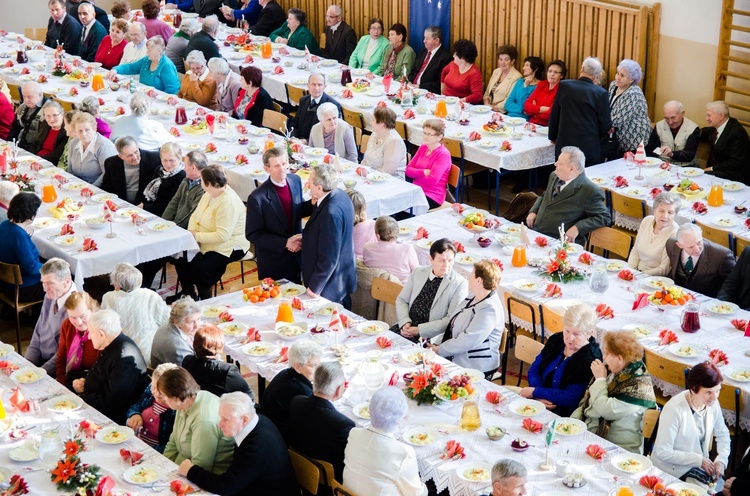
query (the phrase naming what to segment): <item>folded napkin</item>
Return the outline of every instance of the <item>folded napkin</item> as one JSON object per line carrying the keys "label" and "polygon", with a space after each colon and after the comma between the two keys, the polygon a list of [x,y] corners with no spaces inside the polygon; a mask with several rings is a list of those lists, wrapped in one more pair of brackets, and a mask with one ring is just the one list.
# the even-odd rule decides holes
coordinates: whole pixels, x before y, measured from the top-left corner
{"label": "folded napkin", "polygon": [[93,438],[100,429],[101,431],[101,426],[90,420],[84,419],[79,423],[78,427],[78,431],[82,433],[85,437],[89,438]]}
{"label": "folded napkin", "polygon": [[466,457],[465,449],[460,443],[454,440],[448,440],[441,456],[441,459],[451,459],[456,460],[461,459]]}
{"label": "folded napkin", "polygon": [[664,329],[659,332],[659,336],[660,340],[659,344],[663,346],[676,343],[680,342],[678,336],[672,331],[668,329]]}
{"label": "folded napkin", "polygon": [[446,374],[447,372],[446,368],[441,364],[437,363],[434,363],[430,364],[430,369],[435,376],[439,378]]}
{"label": "folded napkin", "polygon": [[604,319],[611,319],[615,317],[614,312],[611,307],[604,303],[601,303],[596,306],[596,312],[599,318]]}
{"label": "folded napkin", "polygon": [[234,318],[230,312],[226,311],[222,311],[217,317],[220,322],[230,322],[234,320]]}
{"label": "folded napkin", "polygon": [[482,135],[476,131],[472,131],[469,135],[468,139],[470,142],[483,140],[482,139]]}
{"label": "folded napkin", "polygon": [[546,247],[548,244],[548,239],[544,236],[538,236],[535,238],[535,242],[538,246],[542,247]]}
{"label": "folded napkin", "polygon": [[399,372],[395,371],[391,376],[388,382],[388,386],[396,386],[399,380],[400,376]]}
{"label": "folded napkin", "polygon": [[503,262],[500,260],[496,258],[494,258],[493,257],[492,262],[500,268],[500,270],[503,270],[504,268]]}
{"label": "folded napkin", "polygon": [[708,354],[709,359],[718,367],[721,367],[729,364],[729,359],[727,354],[721,350],[717,348],[718,349],[712,349]]}
{"label": "folded napkin", "polygon": [[129,450],[124,448],[120,449],[119,453],[122,459],[127,462],[132,466],[137,465],[141,460],[144,456],[144,454],[133,450]]}
{"label": "folded napkin", "polygon": [[296,297],[293,297],[291,301],[291,305],[293,309],[302,311],[305,310],[305,305],[303,301],[299,298],[295,296]]}
{"label": "folded napkin", "polygon": [[419,226],[421,227],[418,227],[415,235],[412,240],[427,239],[429,236],[429,231],[425,228],[423,226]]}
{"label": "folded napkin", "polygon": [[101,478],[94,494],[94,496],[111,496],[114,494],[113,491],[115,487],[115,483],[114,479],[110,476],[105,476]]}
{"label": "folded napkin", "polygon": [[497,391],[493,390],[487,392],[485,397],[488,402],[495,405],[499,404],[503,399],[503,395]]}
{"label": "folded napkin", "polygon": [[379,347],[383,349],[390,348],[392,345],[392,340],[385,336],[378,336],[376,339],[376,343]]}
{"label": "folded napkin", "polygon": [[592,444],[586,447],[586,454],[590,456],[596,460],[601,460],[607,453],[605,449],[600,446],[595,444]]}
{"label": "folded napkin", "polygon": [[24,479],[19,475],[15,474],[10,479],[9,486],[2,494],[5,496],[11,496],[29,494],[28,486]]}
{"label": "folded napkin", "polygon": [[184,496],[195,491],[195,490],[192,486],[179,480],[174,480],[170,482],[170,490],[177,496]]}
{"label": "folded napkin", "polygon": [[461,242],[454,240],[453,243],[456,249],[457,253],[465,253],[465,251],[466,251],[464,246]]}
{"label": "folded napkin", "polygon": [[20,412],[30,412],[30,404],[25,398],[23,394],[20,390],[21,389],[17,387],[13,388],[13,392],[9,400],[12,406],[16,408]]}
{"label": "folded napkin", "polygon": [[87,236],[84,240],[83,245],[83,251],[87,252],[94,251],[98,250],[98,247],[96,243],[92,238],[88,237]]}
{"label": "folded napkin", "polygon": [[648,489],[654,489],[657,484],[662,484],[663,480],[657,476],[653,475],[643,475],[639,480],[639,484],[644,487]]}
{"label": "folded napkin", "polygon": [[589,252],[584,252],[578,257],[578,261],[583,264],[587,265],[591,265],[592,262],[592,258]]}
{"label": "folded napkin", "polygon": [[289,348],[287,347],[282,347],[279,353],[279,355],[275,361],[275,363],[283,363],[288,362],[288,352]]}
{"label": "folded napkin", "polygon": [[563,294],[560,286],[554,283],[548,283],[543,293],[543,297],[548,298],[554,298],[561,297]]}
{"label": "folded napkin", "polygon": [[732,318],[731,323],[736,329],[740,331],[744,331],[746,328],[748,323],[749,322],[742,319],[733,319]]}
{"label": "folded napkin", "polygon": [[626,281],[631,281],[634,279],[634,275],[632,271],[628,269],[621,269],[618,273],[618,278],[619,278]]}
{"label": "folded napkin", "polygon": [[633,310],[641,309],[649,305],[648,297],[648,293],[639,293],[636,297],[632,309]]}
{"label": "folded napkin", "polygon": [[544,429],[544,424],[531,418],[527,417],[522,421],[522,427],[526,430],[532,433],[539,433]]}
{"label": "folded napkin", "polygon": [[5,360],[0,360],[0,371],[8,375],[19,369],[18,365],[12,362]]}

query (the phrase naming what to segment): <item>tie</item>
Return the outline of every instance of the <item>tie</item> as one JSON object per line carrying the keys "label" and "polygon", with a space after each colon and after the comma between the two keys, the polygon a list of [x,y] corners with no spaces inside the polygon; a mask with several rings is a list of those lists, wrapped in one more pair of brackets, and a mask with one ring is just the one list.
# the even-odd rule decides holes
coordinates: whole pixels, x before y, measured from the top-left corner
{"label": "tie", "polygon": [[82,32],[81,41],[81,43],[82,45],[85,41],[87,29],[87,26],[84,26]]}
{"label": "tie", "polygon": [[715,144],[718,138],[718,130],[716,129],[714,129],[712,133],[712,137],[711,140],[712,144]]}
{"label": "tie", "polygon": [[684,267],[687,273],[689,274],[693,271],[694,267],[692,256],[689,256],[686,262]]}
{"label": "tie", "polygon": [[54,304],[53,309],[54,314],[57,314],[59,310],[58,303],[57,299]]}
{"label": "tie", "polygon": [[553,189],[552,196],[553,199],[556,198],[561,191],[562,186],[564,186],[566,182],[561,179],[558,179]]}
{"label": "tie", "polygon": [[431,53],[429,50],[422,64],[419,69],[415,78],[413,82],[415,83],[419,83],[422,74],[428,65],[431,58]]}

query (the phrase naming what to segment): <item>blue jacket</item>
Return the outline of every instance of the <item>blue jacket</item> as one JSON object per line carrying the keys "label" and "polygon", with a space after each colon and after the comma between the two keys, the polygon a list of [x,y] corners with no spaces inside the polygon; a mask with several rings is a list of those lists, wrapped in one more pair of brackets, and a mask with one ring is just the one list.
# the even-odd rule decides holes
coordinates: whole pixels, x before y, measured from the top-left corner
{"label": "blue jacket", "polygon": [[[176,411],[169,409],[160,415],[159,438],[159,446],[153,448],[162,454],[172,432]],[[141,415],[144,410],[153,404],[154,398],[151,389],[151,383],[145,389],[139,400],[128,409],[126,416],[126,420],[135,415]]]}
{"label": "blue jacket", "polygon": [[0,225],[0,261],[11,264],[16,264],[20,266],[23,282],[22,286],[26,287],[39,284],[41,279],[40,270],[42,266],[39,257],[39,253],[30,236],[23,228],[5,219]]}
{"label": "blue jacket", "polygon": [[508,116],[513,117],[527,118],[528,116],[523,112],[524,104],[536,87],[535,85],[524,86],[525,78],[520,78],[514,85],[505,103],[505,107]]}
{"label": "blue jacket", "polygon": [[180,87],[180,82],[176,68],[174,64],[166,55],[162,55],[155,71],[150,70],[151,61],[147,56],[131,63],[117,65],[113,69],[117,74],[126,75],[139,75],[141,84],[147,85],[170,94],[177,94]]}
{"label": "blue jacket", "polygon": [[[251,0],[247,6],[243,9],[233,9],[233,17],[238,20],[244,19],[248,22],[248,26],[254,26],[258,21],[260,13],[263,8],[259,3],[258,0]],[[233,7],[236,5],[229,5]]]}

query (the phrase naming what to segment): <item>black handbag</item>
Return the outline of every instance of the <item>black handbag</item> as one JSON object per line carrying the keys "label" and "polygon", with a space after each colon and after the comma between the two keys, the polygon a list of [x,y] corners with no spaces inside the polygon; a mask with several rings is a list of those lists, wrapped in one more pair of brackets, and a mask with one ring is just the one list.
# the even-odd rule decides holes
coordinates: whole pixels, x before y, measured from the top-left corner
{"label": "black handbag", "polygon": [[603,162],[620,158],[619,147],[619,141],[616,134],[617,128],[613,127],[605,136],[601,138],[600,143],[602,159]]}

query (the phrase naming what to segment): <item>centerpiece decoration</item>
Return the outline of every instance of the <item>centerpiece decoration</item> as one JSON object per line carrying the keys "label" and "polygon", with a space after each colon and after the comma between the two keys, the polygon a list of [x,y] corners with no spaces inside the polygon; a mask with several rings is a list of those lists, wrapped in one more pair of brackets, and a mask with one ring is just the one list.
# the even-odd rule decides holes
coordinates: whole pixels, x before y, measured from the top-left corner
{"label": "centerpiece decoration", "polygon": [[67,440],[64,445],[63,456],[57,462],[57,466],[50,471],[51,479],[59,491],[65,492],[82,493],[86,494],[95,490],[101,477],[99,473],[100,467],[97,465],[83,463],[80,458],[80,453],[86,450],[86,444],[82,439],[75,437]]}
{"label": "centerpiece decoration", "polygon": [[62,57],[55,59],[55,64],[53,69],[51,73],[53,76],[62,77],[72,73],[74,69],[73,68],[72,64],[66,63]]}
{"label": "centerpiece decoration", "polygon": [[581,281],[585,278],[583,273],[571,265],[570,259],[568,257],[568,250],[569,246],[565,239],[564,223],[559,228],[561,246],[556,250],[554,258],[550,258],[550,262],[543,267],[539,272],[541,276],[553,280],[558,280],[563,283],[567,283],[575,281]]}
{"label": "centerpiece decoration", "polygon": [[434,391],[438,384],[438,380],[433,371],[425,367],[420,371],[415,373],[411,376],[411,380],[404,391],[407,397],[416,400],[418,405],[426,404],[429,405],[439,404],[443,401],[436,395]]}

